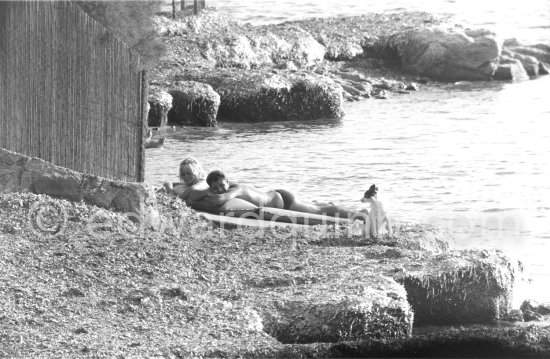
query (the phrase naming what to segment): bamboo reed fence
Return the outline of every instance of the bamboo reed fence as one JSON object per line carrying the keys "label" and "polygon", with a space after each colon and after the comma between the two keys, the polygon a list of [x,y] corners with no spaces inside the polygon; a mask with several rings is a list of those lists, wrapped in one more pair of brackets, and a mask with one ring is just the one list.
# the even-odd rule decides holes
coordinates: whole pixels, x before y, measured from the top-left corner
{"label": "bamboo reed fence", "polygon": [[69,1],[0,1],[0,147],[29,156],[41,158],[54,164],[82,172],[125,181],[144,181],[144,142],[147,95],[147,83],[144,72],[140,70],[140,57],[79,8]]}

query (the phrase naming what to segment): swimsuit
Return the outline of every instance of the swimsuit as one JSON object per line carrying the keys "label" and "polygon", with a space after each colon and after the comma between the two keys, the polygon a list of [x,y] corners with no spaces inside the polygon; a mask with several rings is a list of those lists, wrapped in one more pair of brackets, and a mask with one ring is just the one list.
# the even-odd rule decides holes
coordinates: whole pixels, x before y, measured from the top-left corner
{"label": "swimsuit", "polygon": [[280,189],[278,190],[274,190],[280,194],[283,200],[283,208],[287,210],[289,209],[294,202],[295,200],[295,196],[287,190]]}

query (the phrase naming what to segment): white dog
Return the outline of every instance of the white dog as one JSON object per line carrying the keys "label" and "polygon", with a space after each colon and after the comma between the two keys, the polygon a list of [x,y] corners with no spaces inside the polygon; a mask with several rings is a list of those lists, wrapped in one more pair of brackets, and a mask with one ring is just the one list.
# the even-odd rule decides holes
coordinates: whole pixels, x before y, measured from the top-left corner
{"label": "white dog", "polygon": [[366,223],[364,234],[365,237],[370,236],[370,238],[375,238],[379,235],[379,230],[385,225],[390,235],[393,234],[391,225],[390,221],[385,212],[383,206],[381,202],[377,200],[376,196],[377,196],[378,189],[373,183],[365,193],[363,199],[362,197],[361,202],[366,203],[370,203],[369,218],[369,223]]}

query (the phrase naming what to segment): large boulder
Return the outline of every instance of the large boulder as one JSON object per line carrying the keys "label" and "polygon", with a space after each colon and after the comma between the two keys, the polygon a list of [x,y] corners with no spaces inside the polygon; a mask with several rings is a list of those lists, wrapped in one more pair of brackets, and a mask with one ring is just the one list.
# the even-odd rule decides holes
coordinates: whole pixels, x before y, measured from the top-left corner
{"label": "large boulder", "polygon": [[343,116],[343,100],[342,87],[327,77],[302,74],[272,74],[243,74],[237,77],[227,77],[216,89],[222,98],[219,113],[220,119],[231,121],[245,121],[250,122],[296,120],[312,120],[322,118],[338,118]]}
{"label": "large boulder", "polygon": [[506,48],[515,53],[521,54],[534,57],[540,61],[546,63],[550,63],[550,46],[542,44],[539,44],[530,46],[518,45],[516,46],[510,46]]}
{"label": "large boulder", "polygon": [[541,75],[547,75],[550,71],[550,46],[540,44],[531,46],[525,46],[512,39],[506,41],[502,54],[503,58],[512,58],[520,61],[529,76],[534,77]]}
{"label": "large boulder", "polygon": [[282,282],[272,280],[255,284],[258,286],[276,282],[280,288],[270,292],[264,292],[257,297],[257,308],[262,318],[265,331],[284,343],[338,342],[346,340],[360,340],[380,338],[408,337],[412,332],[413,314],[407,301],[403,287],[391,279],[378,274],[369,275],[356,275],[356,279],[348,278],[344,280],[336,278],[332,281],[301,284],[295,280],[282,287]]}
{"label": "large boulder", "polygon": [[[528,80],[530,77],[523,64],[520,60],[504,57],[502,57],[494,74],[493,77],[496,80],[511,80],[515,81],[524,80]],[[538,74],[538,62],[536,67],[537,71],[535,75]]]}
{"label": "large boulder", "polygon": [[156,91],[151,91],[148,102],[150,107],[148,114],[148,125],[152,127],[162,127],[168,125],[168,118],[167,116],[169,111],[172,107],[173,98],[168,92],[161,90]]}
{"label": "large boulder", "polygon": [[122,182],[82,173],[58,166],[37,158],[32,158],[0,148],[0,193],[21,192],[32,192],[38,194],[44,194],[77,202],[82,201],[90,204],[109,209],[115,209],[126,213],[131,219],[138,219],[144,223],[154,225],[158,220],[158,212],[156,206],[156,199],[153,188],[142,183]]}
{"label": "large boulder", "polygon": [[540,65],[540,61],[532,56],[524,55],[517,53],[515,53],[505,48],[504,48],[502,52],[500,63],[501,64],[505,63],[511,59],[514,59],[519,61],[527,73],[531,77],[535,77],[539,75]]}
{"label": "large boulder", "polygon": [[456,250],[428,258],[420,268],[411,267],[394,277],[397,281],[405,286],[409,302],[415,312],[415,324],[452,324],[493,322],[511,310],[512,291],[516,274],[519,269],[518,263],[505,256],[500,251],[490,250]]}
{"label": "large boulder", "polygon": [[385,45],[396,52],[401,61],[402,69],[417,75],[426,76],[439,80],[448,81],[456,81],[467,80],[471,81],[491,79],[496,69],[502,46],[495,34],[485,30],[469,31],[434,29],[416,29],[395,34],[387,38]]}
{"label": "large boulder", "polygon": [[173,105],[167,115],[169,124],[183,125],[188,124],[209,127],[213,127],[217,125],[216,119],[220,102],[220,96],[213,89],[210,85],[193,81],[179,81],[169,92],[173,99]]}

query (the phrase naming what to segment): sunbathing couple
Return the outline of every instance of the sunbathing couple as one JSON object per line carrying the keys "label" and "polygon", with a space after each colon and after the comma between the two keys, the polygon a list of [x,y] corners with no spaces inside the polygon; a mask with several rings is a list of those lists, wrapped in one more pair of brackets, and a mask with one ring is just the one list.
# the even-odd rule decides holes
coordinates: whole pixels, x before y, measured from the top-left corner
{"label": "sunbathing couple", "polygon": [[293,194],[285,190],[262,191],[248,185],[230,183],[224,174],[220,171],[213,171],[205,178],[205,173],[198,161],[192,158],[187,158],[180,163],[179,176],[182,183],[173,184],[168,183],[164,185],[168,192],[172,192],[184,200],[193,209],[211,212],[216,212],[239,209],[250,210],[260,207],[270,207],[314,214],[323,214],[331,216],[348,217],[357,217],[362,215],[354,211],[332,205],[328,206],[320,206],[299,201]]}

